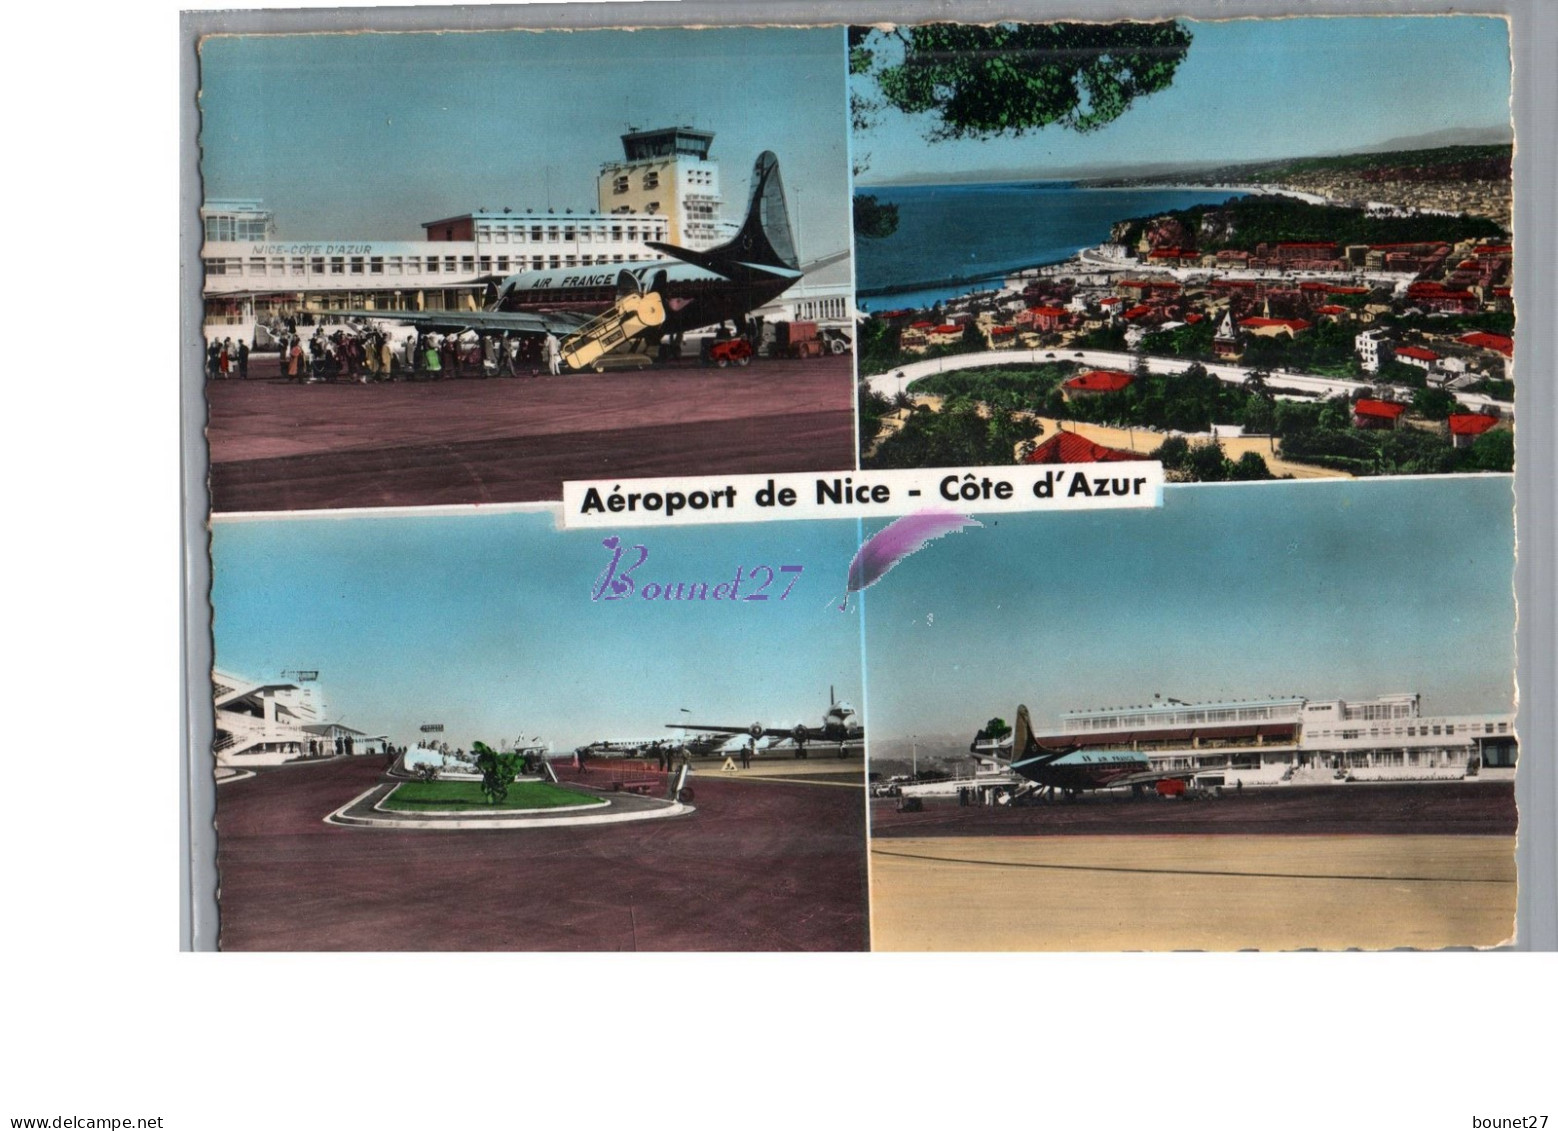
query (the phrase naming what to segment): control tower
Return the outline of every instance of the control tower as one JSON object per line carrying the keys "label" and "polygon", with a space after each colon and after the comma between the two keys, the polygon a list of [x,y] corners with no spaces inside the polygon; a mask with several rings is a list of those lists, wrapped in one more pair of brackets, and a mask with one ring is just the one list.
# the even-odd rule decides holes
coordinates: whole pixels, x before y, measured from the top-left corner
{"label": "control tower", "polygon": [[603,213],[642,213],[665,216],[669,222],[667,241],[699,251],[718,244],[725,236],[720,223],[721,201],[718,161],[708,158],[714,134],[684,126],[650,130],[631,129],[621,137],[625,159],[602,163],[598,181],[599,210]]}

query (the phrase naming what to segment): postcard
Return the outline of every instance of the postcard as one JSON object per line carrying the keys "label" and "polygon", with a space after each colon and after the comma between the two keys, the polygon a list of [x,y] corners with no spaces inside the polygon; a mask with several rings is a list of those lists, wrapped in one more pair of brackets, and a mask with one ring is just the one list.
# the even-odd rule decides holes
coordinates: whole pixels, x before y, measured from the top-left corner
{"label": "postcard", "polygon": [[[1258,950],[1496,947],[1516,937],[1515,461],[1517,368],[1510,24],[1500,17],[1344,18],[206,36],[199,42],[205,368],[211,495],[212,720],[221,947],[231,950]],[[1409,58],[1436,81],[1403,89],[1389,59]]]}

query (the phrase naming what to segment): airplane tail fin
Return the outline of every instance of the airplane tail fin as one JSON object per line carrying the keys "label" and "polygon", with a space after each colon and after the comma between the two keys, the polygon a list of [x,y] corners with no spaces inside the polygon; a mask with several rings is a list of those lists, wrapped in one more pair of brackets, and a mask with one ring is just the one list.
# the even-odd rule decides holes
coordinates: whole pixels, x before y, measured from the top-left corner
{"label": "airplane tail fin", "polygon": [[733,239],[711,250],[711,255],[727,255],[755,265],[798,270],[798,262],[777,157],[770,151],[763,151],[755,162],[747,215],[742,227]]}
{"label": "airplane tail fin", "polygon": [[1015,761],[1028,755],[1030,745],[1035,745],[1031,720],[1028,709],[1025,705],[1019,705],[1013,733],[1012,757]]}
{"label": "airplane tail fin", "polygon": [[743,225],[730,241],[704,251],[697,251],[651,240],[648,246],[738,282],[752,282],[762,279],[797,278],[801,275],[776,155],[765,150],[755,162],[749,205]]}

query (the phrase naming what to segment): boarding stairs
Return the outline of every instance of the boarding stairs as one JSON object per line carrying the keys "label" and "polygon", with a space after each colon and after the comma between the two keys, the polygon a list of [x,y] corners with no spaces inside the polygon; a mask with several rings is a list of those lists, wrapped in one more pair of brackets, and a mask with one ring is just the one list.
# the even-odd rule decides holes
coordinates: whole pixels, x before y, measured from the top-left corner
{"label": "boarding stairs", "polygon": [[588,322],[564,340],[561,347],[561,360],[572,370],[582,370],[595,364],[600,358],[625,344],[629,340],[646,330],[662,324],[666,315],[663,299],[658,292],[626,294],[608,311]]}

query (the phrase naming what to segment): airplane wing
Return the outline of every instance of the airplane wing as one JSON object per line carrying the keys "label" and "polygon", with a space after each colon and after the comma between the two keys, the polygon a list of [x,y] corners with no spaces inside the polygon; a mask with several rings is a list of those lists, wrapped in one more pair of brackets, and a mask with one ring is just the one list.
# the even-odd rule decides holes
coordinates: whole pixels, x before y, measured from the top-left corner
{"label": "airplane wing", "polygon": [[757,725],[741,726],[721,726],[682,724],[665,724],[670,729],[691,730],[719,734],[751,736],[756,737],[787,738],[793,736],[794,728],[761,727]]}
{"label": "airplane wing", "polygon": [[331,315],[342,321],[389,321],[440,332],[465,330],[539,334],[549,333],[562,337],[573,334],[592,318],[589,313],[569,311],[500,312],[496,311],[385,311],[351,310]]}
{"label": "airplane wing", "polygon": [[1160,781],[1173,780],[1189,780],[1202,773],[1209,772],[1203,767],[1199,769],[1165,770],[1150,770],[1124,776],[1109,782],[1110,787],[1125,786],[1153,785]]}

